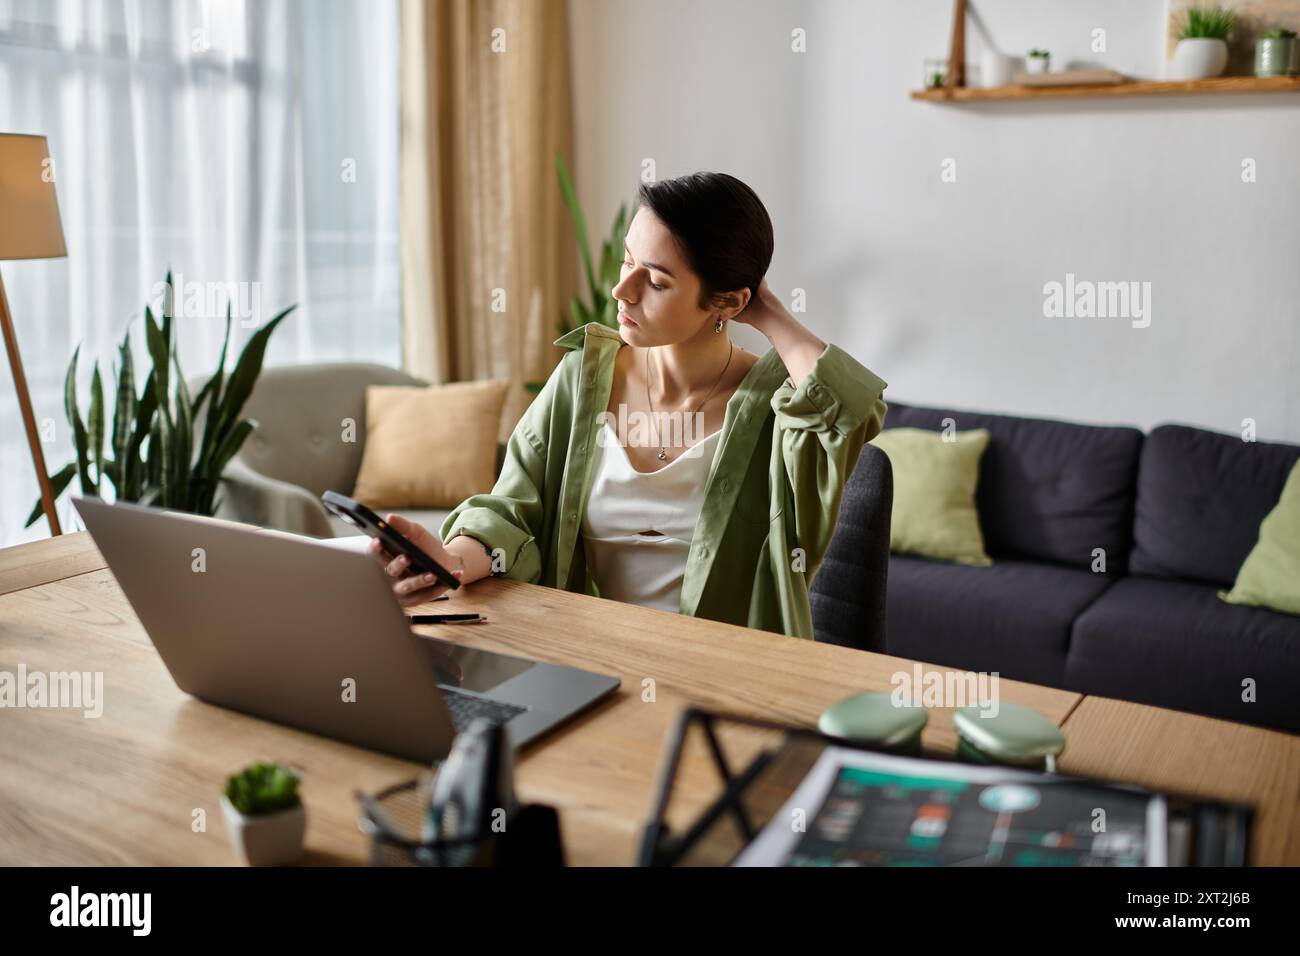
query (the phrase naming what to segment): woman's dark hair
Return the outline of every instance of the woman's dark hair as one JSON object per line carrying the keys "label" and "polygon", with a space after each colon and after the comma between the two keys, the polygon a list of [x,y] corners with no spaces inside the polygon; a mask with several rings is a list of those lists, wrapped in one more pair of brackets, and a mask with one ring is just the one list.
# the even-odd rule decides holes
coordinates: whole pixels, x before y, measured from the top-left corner
{"label": "woman's dark hair", "polygon": [[739,179],[724,173],[700,172],[658,182],[641,184],[638,193],[639,206],[647,207],[673,234],[689,265],[702,282],[700,308],[709,308],[718,293],[748,288],[753,302],[770,264],[774,247],[773,228],[767,211],[754,191]]}

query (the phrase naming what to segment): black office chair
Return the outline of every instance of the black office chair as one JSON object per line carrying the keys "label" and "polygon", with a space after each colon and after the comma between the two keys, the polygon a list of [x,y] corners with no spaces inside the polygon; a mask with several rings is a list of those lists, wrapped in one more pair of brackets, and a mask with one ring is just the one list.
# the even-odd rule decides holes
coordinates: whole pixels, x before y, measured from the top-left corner
{"label": "black office chair", "polygon": [[893,491],[892,467],[886,454],[874,445],[865,445],[845,487],[835,532],[822,565],[818,569],[809,591],[815,640],[869,651],[886,652],[886,601],[890,546],[890,525]]}

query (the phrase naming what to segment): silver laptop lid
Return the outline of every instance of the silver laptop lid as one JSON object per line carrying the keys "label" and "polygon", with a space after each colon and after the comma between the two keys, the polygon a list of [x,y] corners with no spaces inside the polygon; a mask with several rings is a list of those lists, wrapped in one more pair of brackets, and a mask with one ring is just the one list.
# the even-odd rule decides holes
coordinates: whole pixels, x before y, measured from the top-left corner
{"label": "silver laptop lid", "polygon": [[454,732],[437,686],[433,649],[411,631],[382,569],[369,556],[230,522],[127,504],[110,505],[93,498],[74,498],[75,507],[178,686],[195,697],[263,718],[423,762],[446,756]]}

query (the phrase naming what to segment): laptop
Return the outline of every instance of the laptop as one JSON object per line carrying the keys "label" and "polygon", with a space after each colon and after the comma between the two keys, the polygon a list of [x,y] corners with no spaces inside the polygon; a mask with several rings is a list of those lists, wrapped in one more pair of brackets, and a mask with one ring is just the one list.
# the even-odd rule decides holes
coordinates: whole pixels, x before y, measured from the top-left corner
{"label": "laptop", "polygon": [[463,646],[415,634],[391,590],[391,580],[371,556],[311,539],[227,521],[77,496],[74,505],[179,689],[201,700],[360,746],[427,763],[447,756],[456,729],[481,716],[504,724],[514,747],[523,747],[613,692],[621,683],[618,678]]}

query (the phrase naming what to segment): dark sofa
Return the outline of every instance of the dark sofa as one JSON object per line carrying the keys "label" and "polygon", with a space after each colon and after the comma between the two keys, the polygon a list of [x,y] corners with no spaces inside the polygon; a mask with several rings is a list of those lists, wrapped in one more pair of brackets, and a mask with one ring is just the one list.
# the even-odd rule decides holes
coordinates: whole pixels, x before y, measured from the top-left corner
{"label": "dark sofa", "polygon": [[[886,649],[893,654],[1071,689],[1300,732],[1300,617],[1224,603],[1216,593],[1230,588],[1242,563],[1257,539],[1260,522],[1276,503],[1300,446],[1258,442],[1179,425],[1160,426],[1145,436],[1135,428],[1095,426],[891,403],[884,427],[942,429],[949,418],[957,429],[987,428],[992,437],[981,464],[976,504],[992,567],[968,567],[894,554],[889,563]],[[1255,680],[1255,702],[1242,701],[1245,679]]]}

